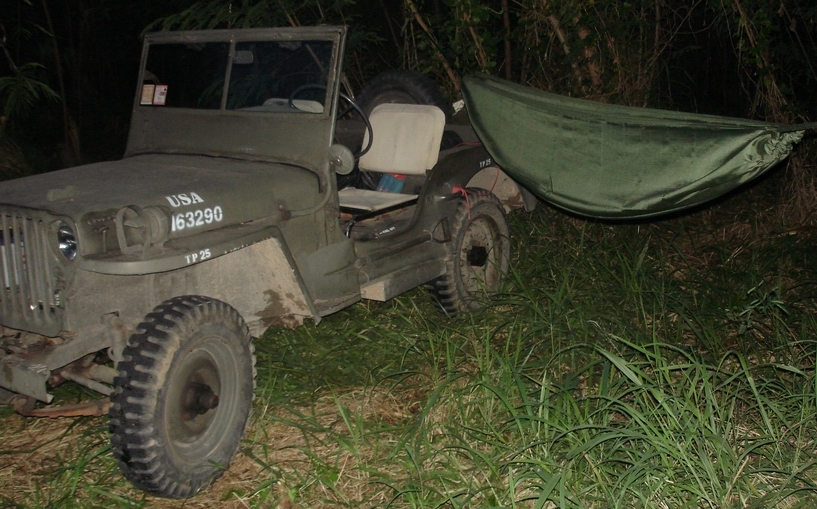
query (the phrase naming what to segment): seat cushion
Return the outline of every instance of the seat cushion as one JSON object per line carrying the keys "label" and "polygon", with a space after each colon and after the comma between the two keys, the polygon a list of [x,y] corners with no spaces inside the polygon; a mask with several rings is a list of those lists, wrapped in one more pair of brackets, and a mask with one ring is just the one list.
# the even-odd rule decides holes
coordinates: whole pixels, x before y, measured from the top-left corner
{"label": "seat cushion", "polygon": [[361,211],[374,212],[397,206],[417,199],[418,195],[410,195],[361,189],[350,188],[346,188],[339,191],[339,204],[342,209],[349,209],[357,211]]}
{"label": "seat cushion", "polygon": [[[369,118],[372,125],[373,142],[369,151],[360,158],[359,165],[362,170],[375,172],[414,175],[421,175],[434,166],[438,161],[445,120],[445,114],[437,106],[409,104],[381,104],[374,108]],[[364,147],[368,145],[368,131],[363,142]]]}

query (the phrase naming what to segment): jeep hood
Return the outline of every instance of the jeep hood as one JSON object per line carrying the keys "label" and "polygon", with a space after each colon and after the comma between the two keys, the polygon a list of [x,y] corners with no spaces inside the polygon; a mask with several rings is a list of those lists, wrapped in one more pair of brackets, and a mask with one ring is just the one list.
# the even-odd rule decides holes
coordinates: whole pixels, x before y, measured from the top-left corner
{"label": "jeep hood", "polygon": [[297,211],[315,206],[320,198],[318,177],[313,173],[300,167],[269,163],[215,157],[153,154],[132,157],[117,161],[91,164],[0,183],[0,204],[43,210],[57,216],[67,216],[78,222],[87,213],[115,210],[132,205],[141,207],[160,206],[174,213],[205,208],[219,207],[223,214],[222,225],[235,224],[266,217],[284,211]]}

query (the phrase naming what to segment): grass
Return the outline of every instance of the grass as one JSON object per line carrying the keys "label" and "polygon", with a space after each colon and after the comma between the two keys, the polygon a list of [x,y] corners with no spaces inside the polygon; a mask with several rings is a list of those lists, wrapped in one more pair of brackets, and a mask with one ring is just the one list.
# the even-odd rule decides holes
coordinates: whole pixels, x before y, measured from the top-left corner
{"label": "grass", "polygon": [[546,208],[513,216],[514,261],[508,288],[483,312],[450,319],[440,316],[420,289],[387,303],[362,302],[315,325],[310,323],[294,331],[270,330],[258,342],[258,388],[252,422],[239,456],[224,477],[205,493],[187,501],[159,500],[133,490],[119,475],[107,444],[107,419],[36,420],[3,413],[0,453],[0,505],[11,507],[243,507],[273,508],[362,507],[652,508],[813,507],[817,502],[815,336],[815,233],[787,228],[774,220],[774,211],[753,206],[769,202],[762,186],[718,206],[665,222],[619,225],[581,221]]}

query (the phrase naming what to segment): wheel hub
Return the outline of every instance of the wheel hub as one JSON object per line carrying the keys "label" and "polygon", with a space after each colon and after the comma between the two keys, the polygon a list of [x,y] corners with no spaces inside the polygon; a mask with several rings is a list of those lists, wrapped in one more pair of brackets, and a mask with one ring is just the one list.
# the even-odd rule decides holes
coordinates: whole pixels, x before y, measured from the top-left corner
{"label": "wheel hub", "polygon": [[168,395],[166,425],[171,439],[177,444],[191,444],[204,436],[218,414],[217,409],[222,402],[220,398],[223,389],[216,360],[209,349],[212,345],[205,341],[203,347],[190,352],[181,364],[169,382],[171,388]]}
{"label": "wheel hub", "polygon": [[482,246],[473,246],[468,252],[467,257],[467,262],[472,266],[484,267],[488,259],[488,252],[486,248]]}
{"label": "wheel hub", "polygon": [[475,295],[494,288],[499,280],[500,275],[496,260],[492,254],[496,248],[496,239],[493,224],[487,217],[477,217],[472,220],[464,235],[461,256],[461,271],[464,288],[468,293]]}
{"label": "wheel hub", "polygon": [[182,400],[181,404],[183,409],[182,416],[184,420],[189,420],[205,413],[217,407],[219,403],[219,398],[213,391],[210,386],[202,383],[190,382],[185,388],[182,396]]}

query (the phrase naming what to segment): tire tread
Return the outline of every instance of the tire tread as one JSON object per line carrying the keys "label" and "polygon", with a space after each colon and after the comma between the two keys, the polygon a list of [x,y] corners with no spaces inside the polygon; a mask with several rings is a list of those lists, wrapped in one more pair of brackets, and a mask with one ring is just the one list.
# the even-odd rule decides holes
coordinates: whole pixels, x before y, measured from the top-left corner
{"label": "tire tread", "polygon": [[[459,288],[458,275],[455,264],[455,257],[459,257],[459,238],[470,222],[471,211],[486,205],[494,207],[501,213],[501,220],[507,230],[507,218],[502,203],[495,195],[483,189],[470,188],[466,190],[469,199],[461,198],[455,215],[451,222],[451,235],[452,239],[449,243],[449,251],[446,256],[446,273],[426,284],[426,288],[432,295],[440,311],[449,316],[478,309],[482,303],[467,295],[463,295]],[[507,257],[509,252],[502,255]],[[508,242],[507,238],[503,241]]]}
{"label": "tire tread", "polygon": [[[112,451],[122,472],[136,487],[154,495],[170,498],[187,498],[208,486],[224,473],[222,469],[214,468],[177,479],[178,475],[168,460],[164,449],[165,445],[158,439],[153,421],[153,414],[166,373],[161,366],[166,357],[177,350],[182,339],[176,331],[187,329],[191,323],[209,315],[225,319],[235,325],[247,339],[253,376],[252,387],[255,388],[255,355],[247,327],[240,315],[231,307],[221,301],[199,296],[183,296],[168,300],[153,309],[139,325],[129,340],[117,367],[118,375],[114,381],[115,391],[111,398],[113,404],[109,412]],[[240,431],[241,437],[249,420],[250,408],[246,408],[247,417]],[[227,463],[233,459],[237,450],[237,445]]]}

